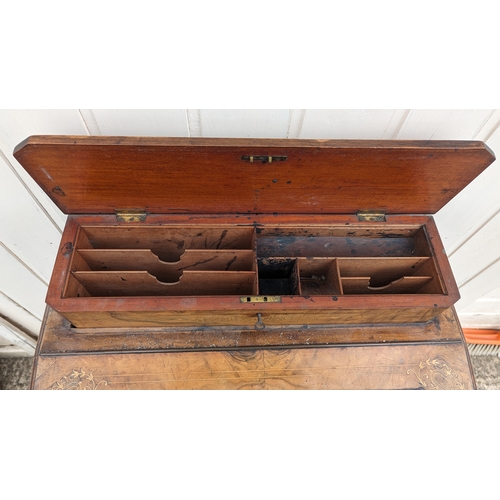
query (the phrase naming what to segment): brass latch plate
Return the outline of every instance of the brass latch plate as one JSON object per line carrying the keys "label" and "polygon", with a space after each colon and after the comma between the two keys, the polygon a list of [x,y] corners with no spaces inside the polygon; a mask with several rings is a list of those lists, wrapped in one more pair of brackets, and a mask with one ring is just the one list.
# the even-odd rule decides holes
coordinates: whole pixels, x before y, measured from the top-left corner
{"label": "brass latch plate", "polygon": [[283,302],[281,296],[243,296],[241,297],[240,298],[240,302],[243,303],[268,303],[270,302],[279,303]]}
{"label": "brass latch plate", "polygon": [[145,222],[147,214],[144,210],[138,210],[131,209],[127,210],[115,210],[117,221],[120,222]]}
{"label": "brass latch plate", "polygon": [[287,160],[287,156],[282,156],[262,155],[245,155],[241,157],[241,160],[244,161],[251,163],[263,163],[263,164],[275,162],[280,161],[285,161]]}

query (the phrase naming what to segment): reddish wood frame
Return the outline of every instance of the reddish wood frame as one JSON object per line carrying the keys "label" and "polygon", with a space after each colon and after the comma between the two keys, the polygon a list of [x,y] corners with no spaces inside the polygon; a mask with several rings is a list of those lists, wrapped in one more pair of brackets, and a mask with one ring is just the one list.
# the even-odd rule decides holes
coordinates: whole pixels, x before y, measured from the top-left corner
{"label": "reddish wood frame", "polygon": [[[267,325],[348,323],[379,323],[424,322],[434,317],[459,299],[459,292],[434,221],[430,216],[388,216],[386,223],[360,222],[353,216],[329,216],[283,215],[279,217],[267,215],[186,215],[170,216],[150,215],[145,223],[130,223],[118,222],[114,216],[70,216],[63,234],[46,300],[50,306],[64,315],[77,326],[92,327],[102,326],[215,325],[255,325],[259,312]],[[277,227],[296,226],[319,227],[348,225],[353,228],[371,227],[375,225],[386,230],[397,231],[398,227],[424,228],[428,241],[431,254],[435,260],[440,279],[445,289],[445,294],[354,295],[324,296],[282,296],[281,303],[241,303],[239,296],[185,297],[122,297],[116,298],[94,297],[62,297],[69,270],[70,254],[75,245],[78,229],[82,225],[98,225],[130,227],[134,225],[163,225],[170,224],[186,226],[193,225],[267,225]]]}

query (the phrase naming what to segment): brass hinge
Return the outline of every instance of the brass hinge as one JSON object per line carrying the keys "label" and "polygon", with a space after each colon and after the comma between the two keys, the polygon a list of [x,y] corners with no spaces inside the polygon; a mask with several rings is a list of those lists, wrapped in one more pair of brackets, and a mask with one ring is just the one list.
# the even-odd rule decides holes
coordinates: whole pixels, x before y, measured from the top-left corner
{"label": "brass hinge", "polygon": [[147,214],[145,210],[127,209],[122,210],[115,210],[117,222],[145,222]]}
{"label": "brass hinge", "polygon": [[357,213],[358,221],[363,222],[386,222],[386,217],[384,212],[378,211],[373,211],[358,211]]}

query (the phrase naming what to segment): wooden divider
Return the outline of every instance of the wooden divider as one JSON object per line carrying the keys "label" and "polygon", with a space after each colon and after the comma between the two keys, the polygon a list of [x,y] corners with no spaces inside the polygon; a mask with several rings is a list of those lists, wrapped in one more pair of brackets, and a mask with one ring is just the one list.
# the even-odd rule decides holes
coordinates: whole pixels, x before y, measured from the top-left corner
{"label": "wooden divider", "polygon": [[[381,293],[386,294],[417,293],[426,285],[434,281],[440,286],[436,276],[414,275],[432,259],[428,257],[381,257],[375,258],[367,257],[345,258],[341,257],[333,259],[317,258],[309,259],[299,258],[298,262],[301,279],[301,292],[305,295],[315,294],[320,295],[376,294]],[[442,293],[441,289],[434,293]]]}
{"label": "wooden divider", "polygon": [[116,296],[178,296],[235,295],[251,295],[255,293],[256,273],[251,271],[185,271],[177,283],[162,283],[146,271],[77,271],[72,274],[93,297]]}
{"label": "wooden divider", "polygon": [[180,256],[186,249],[210,249],[214,250],[229,249],[252,249],[256,232],[253,227],[191,226],[163,226],[146,225],[142,226],[134,226],[125,228],[121,226],[86,226],[82,229],[94,249],[150,249],[163,260],[170,261],[175,261],[179,258],[162,258],[162,254],[172,252],[173,256]]}
{"label": "wooden divider", "polygon": [[435,293],[443,293],[434,266],[434,272],[430,275],[420,273],[424,266],[427,272],[433,270],[428,264],[432,261],[432,257],[384,257],[372,258],[360,257],[358,258],[341,258],[337,259],[344,294],[384,293],[382,294],[419,293],[427,285],[432,282]]}
{"label": "wooden divider", "polygon": [[127,227],[113,226],[90,226],[80,227],[63,297],[95,296],[135,296],[170,295],[174,296],[233,295],[254,295],[258,293],[255,247],[255,229],[251,227],[206,227],[148,226]]}
{"label": "wooden divider", "polygon": [[418,293],[418,290],[434,278],[431,277],[421,276],[404,276],[384,286],[377,287],[370,285],[372,281],[370,277],[342,277],[342,285],[344,294],[365,294],[369,293],[374,294],[390,294],[413,293]]}
{"label": "wooden divider", "polygon": [[337,259],[318,258],[308,259],[300,258],[298,261],[300,280],[300,290],[302,295],[341,295],[343,292],[337,263]]}
{"label": "wooden divider", "polygon": [[[250,250],[186,250],[177,262],[164,262],[149,249],[83,249],[78,252],[88,266],[89,270],[98,271],[128,270],[141,271],[147,271],[163,282],[177,282],[184,270],[213,271],[249,271],[254,270],[254,252]],[[83,271],[88,269],[78,269]]]}
{"label": "wooden divider", "polygon": [[[380,232],[366,234],[354,231],[352,235],[341,235],[346,229],[322,229],[311,233],[304,229],[259,228],[258,232],[252,227],[104,226],[88,226],[80,228],[73,254],[64,296],[134,296],[169,295],[176,296],[231,295],[336,295],[444,293],[433,257],[424,246],[422,232],[416,233],[420,236],[417,256],[408,256],[407,251],[417,252],[413,239],[417,235],[408,231],[396,237],[380,238]],[[362,255],[346,256],[353,238],[362,241],[363,245],[356,244],[353,252],[363,248]],[[377,249],[383,255],[373,256]]]}

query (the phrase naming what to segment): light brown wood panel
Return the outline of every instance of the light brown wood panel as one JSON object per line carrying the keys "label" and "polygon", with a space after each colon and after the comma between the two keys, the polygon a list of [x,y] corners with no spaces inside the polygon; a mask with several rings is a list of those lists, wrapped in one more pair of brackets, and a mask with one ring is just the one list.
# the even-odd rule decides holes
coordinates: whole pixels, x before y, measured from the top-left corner
{"label": "light brown wood panel", "polygon": [[79,352],[103,352],[129,351],[242,348],[297,346],[397,343],[446,342],[462,342],[462,338],[456,316],[452,308],[447,309],[432,320],[424,323],[378,324],[354,324],[319,326],[268,326],[262,330],[255,329],[253,324],[247,327],[175,327],[155,326],[127,328],[73,328],[68,320],[48,306],[38,348],[41,354]]}
{"label": "light brown wood panel", "polygon": [[429,281],[421,288],[420,287],[419,293],[428,294],[438,294],[447,293],[443,286],[443,282],[434,258],[430,258],[425,262],[415,271],[414,276],[431,276],[434,278]]}
{"label": "light brown wood panel", "polygon": [[185,249],[253,249],[254,227],[247,227],[221,226],[217,227],[211,226],[162,226],[158,226],[147,224],[130,224],[126,226],[82,226],[82,230],[86,235],[93,248],[100,249],[150,249],[163,260],[177,262]]}
{"label": "light brown wood panel", "polygon": [[336,259],[332,258],[310,258],[306,259],[302,258],[297,259],[299,266],[300,278],[309,277],[312,275],[325,276],[330,272],[337,267]]}
{"label": "light brown wood panel", "polygon": [[33,383],[34,389],[105,389],[109,390],[158,389],[168,390],[259,389],[320,389],[377,390],[398,389],[473,389],[474,385],[464,344],[438,344],[312,348],[292,349],[219,351],[92,355],[39,356]]}
{"label": "light brown wood panel", "polygon": [[152,251],[145,249],[107,249],[101,250],[87,249],[76,252],[88,265],[74,266],[72,270],[106,270],[110,271],[117,270],[144,270],[155,276],[160,281],[168,282],[177,281],[184,270],[193,269],[197,270],[252,271],[254,266],[254,252],[250,250],[186,250],[180,257],[178,262],[163,262]]}
{"label": "light brown wood panel", "polygon": [[160,282],[153,276],[146,271],[75,271],[73,275],[93,297],[139,296],[167,296],[241,295],[251,295],[255,293],[256,273],[251,271],[184,271],[177,282],[169,283]]}
{"label": "light brown wood panel", "polygon": [[338,258],[338,264],[341,277],[364,276],[378,277],[392,281],[400,277],[413,275],[430,258],[426,257],[388,257],[381,256],[373,258],[367,257],[345,258]]}
{"label": "light brown wood panel", "polygon": [[340,294],[339,287],[332,282],[326,279],[318,278],[304,278],[300,280],[300,291],[301,295],[306,296],[316,295],[331,296]]}
{"label": "light brown wood panel", "polygon": [[[81,249],[90,249],[94,248],[92,244],[82,226],[78,227],[77,232],[75,239],[74,248]],[[72,225],[70,221],[70,226]],[[66,226],[65,229],[66,231]]]}
{"label": "light brown wood panel", "polygon": [[70,274],[66,283],[66,285],[64,290],[63,297],[92,297],[91,293],[88,292],[81,282],[77,280],[74,276]]}
{"label": "light brown wood panel", "polygon": [[341,278],[343,290],[344,294],[409,294],[418,293],[420,289],[435,278],[428,276],[411,276],[400,278],[384,286],[373,286],[371,277],[347,277]]}
{"label": "light brown wood panel", "polygon": [[336,259],[324,259],[320,258],[306,259],[301,258],[297,260],[300,277],[300,291],[302,295],[338,295],[342,294],[342,286]]}
{"label": "light brown wood panel", "polygon": [[[76,326],[84,328],[113,327],[184,326],[204,327],[209,326],[254,326],[260,313],[263,324],[276,326],[307,325],[357,324],[424,322],[428,321],[442,312],[443,308],[417,308],[365,309],[291,310],[284,312],[261,312],[265,308],[259,303],[260,309],[243,309],[236,311],[193,311],[189,310],[167,311],[149,310],[146,315],[143,311],[101,311],[65,312],[65,316]],[[138,303],[142,300],[138,297],[133,297]],[[316,296],[312,296],[307,300],[315,300]],[[186,300],[198,300],[187,297]]]}
{"label": "light brown wood panel", "polygon": [[[91,295],[77,279],[70,273],[68,273],[68,279],[61,297],[90,297]],[[78,252],[73,252],[71,259],[70,268],[71,271],[89,271],[91,270],[87,263],[83,259]],[[80,229],[78,234],[78,238],[86,249],[90,244],[85,236]],[[70,254],[72,250],[68,246],[65,251]]]}
{"label": "light brown wood panel", "polygon": [[[453,299],[453,303],[456,303],[460,297],[457,284],[436,225],[432,217],[422,228],[417,239],[417,247],[427,247],[427,251],[433,258],[423,265],[416,274],[427,272],[431,275],[436,275],[439,282],[434,285],[430,286],[426,293],[433,293],[436,289],[441,291]],[[431,267],[430,272],[427,268],[427,265]]]}

